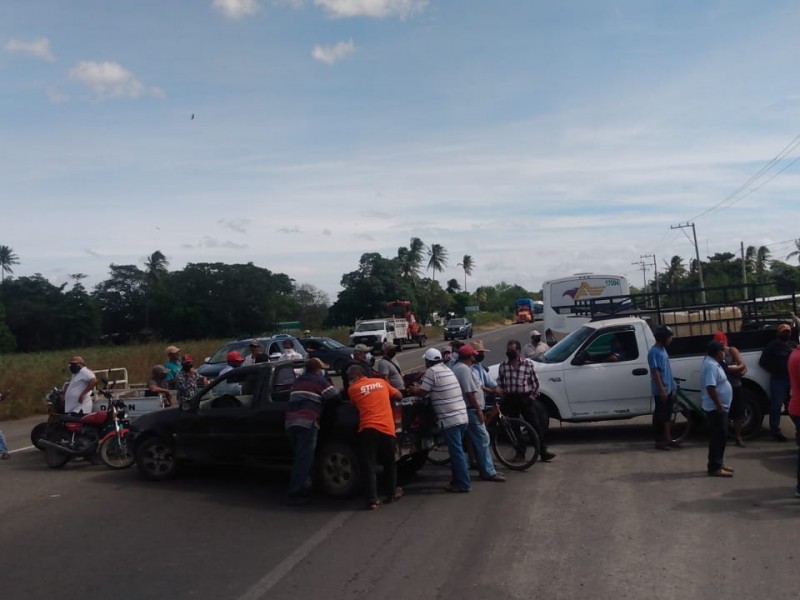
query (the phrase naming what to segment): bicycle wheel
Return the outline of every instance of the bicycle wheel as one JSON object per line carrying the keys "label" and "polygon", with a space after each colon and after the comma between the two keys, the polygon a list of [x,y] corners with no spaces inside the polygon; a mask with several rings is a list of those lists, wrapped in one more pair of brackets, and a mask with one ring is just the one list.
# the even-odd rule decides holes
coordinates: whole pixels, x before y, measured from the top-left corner
{"label": "bicycle wheel", "polygon": [[672,442],[677,444],[685,440],[689,436],[692,425],[693,411],[679,398],[674,404],[672,414],[670,420]]}
{"label": "bicycle wheel", "polygon": [[491,448],[496,459],[507,468],[514,470],[526,470],[536,462],[540,454],[540,440],[534,428],[525,420],[513,417],[505,417],[497,425],[491,437]]}
{"label": "bicycle wheel", "polygon": [[448,446],[442,441],[433,446],[428,453],[428,461],[433,464],[438,465],[446,465],[450,463],[450,459]]}

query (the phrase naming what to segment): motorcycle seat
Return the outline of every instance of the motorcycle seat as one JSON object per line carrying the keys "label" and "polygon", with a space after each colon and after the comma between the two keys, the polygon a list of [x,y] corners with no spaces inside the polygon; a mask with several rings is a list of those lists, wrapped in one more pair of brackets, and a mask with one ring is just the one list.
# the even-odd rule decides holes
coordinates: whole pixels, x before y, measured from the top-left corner
{"label": "motorcycle seat", "polygon": [[83,423],[97,425],[104,423],[107,417],[107,411],[98,411],[84,416],[79,420]]}
{"label": "motorcycle seat", "polygon": [[80,414],[66,413],[68,414],[62,414],[58,416],[58,420],[62,422],[69,423],[78,423],[82,421],[84,415]]}

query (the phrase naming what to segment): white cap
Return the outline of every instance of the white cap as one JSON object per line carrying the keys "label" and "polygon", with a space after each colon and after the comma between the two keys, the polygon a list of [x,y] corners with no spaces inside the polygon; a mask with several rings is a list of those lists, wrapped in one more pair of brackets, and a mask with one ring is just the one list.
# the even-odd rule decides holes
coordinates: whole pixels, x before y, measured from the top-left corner
{"label": "white cap", "polygon": [[423,356],[425,360],[432,362],[438,362],[442,361],[442,357],[441,353],[438,349],[434,348],[430,348],[425,351]]}
{"label": "white cap", "polygon": [[531,333],[530,336],[532,337],[536,336],[541,337],[542,334],[537,330],[534,329]]}

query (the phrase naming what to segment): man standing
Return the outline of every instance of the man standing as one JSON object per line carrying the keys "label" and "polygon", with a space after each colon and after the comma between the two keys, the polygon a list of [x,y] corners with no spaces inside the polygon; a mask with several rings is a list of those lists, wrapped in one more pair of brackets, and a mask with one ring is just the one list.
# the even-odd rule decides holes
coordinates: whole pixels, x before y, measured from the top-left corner
{"label": "man standing", "polygon": [[392,502],[400,499],[404,491],[396,485],[397,479],[395,457],[395,446],[396,432],[391,400],[402,400],[402,393],[384,380],[377,377],[367,378],[364,368],[359,365],[353,365],[348,370],[348,379],[352,382],[347,393],[359,413],[358,435],[365,473],[366,508],[373,511],[381,506],[382,502],[378,497],[376,469],[376,462],[380,462],[383,472],[385,491],[385,502]]}
{"label": "man standing", "polygon": [[238,351],[231,351],[226,354],[226,361],[227,365],[221,370],[219,374],[220,376],[226,373],[235,368],[242,366],[244,359]]}
{"label": "man standing", "polygon": [[783,406],[789,395],[789,387],[788,362],[789,356],[796,344],[791,339],[791,326],[787,323],[781,323],[777,329],[777,337],[768,343],[763,350],[758,364],[770,374],[770,403],[769,422],[770,434],[774,440],[783,442],[788,439],[780,432],[780,419]]}
{"label": "man standing", "polygon": [[65,413],[79,413],[88,414],[92,412],[92,401],[90,393],[95,388],[97,381],[93,372],[86,367],[83,359],[79,356],[73,356],[69,362],[69,368],[72,375],[65,393]]}
{"label": "man standing", "polygon": [[507,360],[499,365],[496,391],[504,396],[502,410],[513,416],[520,416],[531,425],[539,436],[541,448],[541,461],[550,462],[556,455],[547,448],[544,428],[540,420],[540,409],[537,405],[536,396],[538,392],[539,384],[533,361],[521,357],[521,344],[515,340],[510,340],[507,345],[506,355]]}
{"label": "man standing", "polygon": [[440,425],[449,452],[452,480],[444,490],[455,493],[468,493],[471,489],[471,482],[467,462],[462,443],[462,438],[468,423],[467,411],[463,399],[460,386],[452,370],[443,364],[441,352],[433,347],[424,352],[426,371],[420,383],[411,388],[411,393],[423,397],[430,395],[431,403]]}
{"label": "man standing", "polygon": [[248,345],[250,353],[245,357],[243,362],[243,366],[247,366],[249,365],[256,364],[256,359],[261,352],[261,348],[260,343],[257,339],[252,339]]}
{"label": "man standing", "polygon": [[522,354],[523,358],[527,358],[535,360],[542,356],[546,351],[550,349],[550,346],[542,341],[542,336],[540,332],[534,329],[530,334],[531,342],[525,345],[522,350]]}
{"label": "man standing", "polygon": [[172,345],[165,348],[167,359],[163,366],[166,368],[166,382],[172,382],[177,374],[181,369],[181,359],[179,355],[180,351],[178,347]]}
{"label": "man standing", "polygon": [[733,469],[724,465],[724,453],[728,430],[728,414],[733,396],[733,391],[722,364],[724,357],[724,348],[721,342],[712,340],[708,345],[707,355],[704,359],[701,369],[701,389],[702,407],[706,414],[709,433],[709,446],[707,470],[709,476],[720,477],[733,477]]}
{"label": "man standing", "polygon": [[671,418],[674,402],[674,394],[677,388],[672,372],[668,354],[666,348],[672,341],[672,330],[666,326],[661,326],[656,329],[655,334],[656,343],[648,352],[648,364],[650,369],[651,383],[651,390],[655,403],[652,420],[655,440],[655,448],[661,450],[668,450],[677,445],[672,442],[671,429]]}
{"label": "man standing", "polygon": [[795,427],[796,433],[796,442],[798,446],[797,477],[795,495],[800,498],[800,347],[795,347],[788,359],[788,369],[790,380],[791,392],[791,396],[788,409],[789,415]]}
{"label": "man standing", "polygon": [[294,452],[294,460],[289,487],[285,497],[286,504],[299,505],[307,503],[306,483],[312,472],[320,418],[324,402],[338,397],[339,393],[322,375],[322,370],[330,368],[315,357],[305,361],[305,373],[297,378],[292,385],[285,415],[285,428]]}
{"label": "man standing", "polygon": [[376,370],[378,375],[389,382],[391,386],[397,389],[402,393],[406,390],[402,371],[399,365],[395,359],[397,352],[397,346],[390,342],[385,342],[382,348],[382,356],[380,360],[376,362]]}
{"label": "man standing", "polygon": [[467,433],[475,450],[475,458],[481,479],[496,482],[504,482],[506,477],[496,472],[490,452],[490,437],[485,425],[485,395],[480,384],[472,370],[472,366],[477,363],[478,352],[470,345],[462,345],[458,351],[458,361],[452,369],[460,385],[468,416]]}

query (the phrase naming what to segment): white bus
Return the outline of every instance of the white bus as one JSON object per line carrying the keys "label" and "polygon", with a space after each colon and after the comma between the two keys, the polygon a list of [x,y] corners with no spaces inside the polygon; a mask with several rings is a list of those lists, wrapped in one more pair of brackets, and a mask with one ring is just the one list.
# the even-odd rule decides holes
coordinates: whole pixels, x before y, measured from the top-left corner
{"label": "white bus", "polygon": [[543,325],[547,342],[552,345],[590,320],[589,316],[585,314],[575,314],[574,306],[576,301],[597,299],[611,297],[626,296],[630,294],[628,281],[624,276],[587,273],[579,273],[572,276],[544,282],[543,287]]}

